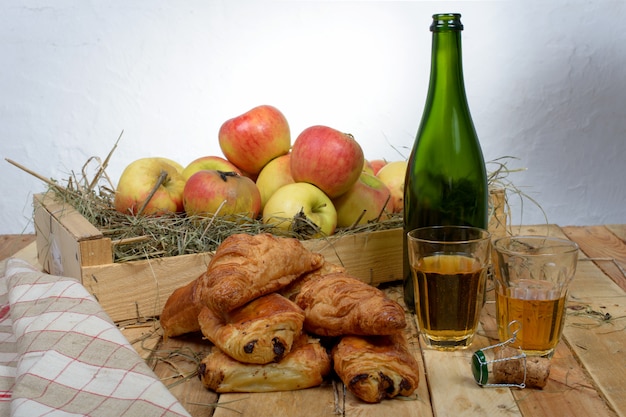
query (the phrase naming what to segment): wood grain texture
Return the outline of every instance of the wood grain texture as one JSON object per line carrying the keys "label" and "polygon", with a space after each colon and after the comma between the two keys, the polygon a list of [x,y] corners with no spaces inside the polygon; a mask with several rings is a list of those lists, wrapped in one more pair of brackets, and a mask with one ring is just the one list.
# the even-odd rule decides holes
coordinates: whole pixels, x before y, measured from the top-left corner
{"label": "wood grain texture", "polygon": [[0,236],[0,260],[3,260],[12,256],[16,253],[25,248],[32,243],[35,242],[36,236],[35,234],[23,234],[19,235],[16,234],[12,235],[4,235]]}
{"label": "wood grain texture", "polygon": [[609,276],[624,290],[626,290],[626,247],[626,242],[624,239],[626,232],[625,228],[613,226],[611,230],[605,226],[570,226],[562,228],[565,234],[579,245],[581,250],[590,258]]}
{"label": "wood grain texture", "polygon": [[[626,292],[621,285],[621,272],[614,262],[626,266],[626,225],[615,225],[559,228],[555,225],[512,227],[512,233],[560,236],[575,240],[581,248],[577,272],[571,287],[564,333],[551,362],[550,380],[543,390],[530,389],[480,388],[473,380],[470,367],[470,357],[474,351],[497,341],[493,297],[491,293],[481,318],[481,327],[473,345],[463,352],[436,352],[421,346],[413,315],[409,316],[411,327],[407,330],[415,356],[422,367],[420,384],[414,398],[386,401],[381,404],[364,404],[345,391],[340,383],[328,383],[316,388],[285,393],[217,395],[205,389],[195,376],[169,388],[193,416],[274,416],[278,415],[367,417],[520,415],[526,417],[564,415],[578,417],[590,415],[604,417],[626,416],[626,319]],[[193,372],[195,364],[188,354],[200,354],[208,348],[199,335],[156,342],[139,326],[122,330],[144,358],[154,365],[155,372],[168,387],[183,374]],[[388,294],[401,302],[400,286],[386,284]],[[135,271],[125,271],[110,283],[131,279]],[[19,251],[21,256],[32,257],[34,243]],[[0,244],[8,243],[12,239],[6,238]]]}

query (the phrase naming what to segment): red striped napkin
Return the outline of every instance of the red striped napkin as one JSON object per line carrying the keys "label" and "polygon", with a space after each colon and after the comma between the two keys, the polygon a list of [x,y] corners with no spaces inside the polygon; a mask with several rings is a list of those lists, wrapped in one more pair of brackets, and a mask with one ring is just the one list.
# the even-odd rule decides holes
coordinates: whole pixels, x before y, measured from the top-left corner
{"label": "red striped napkin", "polygon": [[0,263],[0,416],[155,416],[189,416],[184,408],[160,381],[128,342],[101,307],[76,279],[49,275],[41,272],[22,260],[10,259]]}

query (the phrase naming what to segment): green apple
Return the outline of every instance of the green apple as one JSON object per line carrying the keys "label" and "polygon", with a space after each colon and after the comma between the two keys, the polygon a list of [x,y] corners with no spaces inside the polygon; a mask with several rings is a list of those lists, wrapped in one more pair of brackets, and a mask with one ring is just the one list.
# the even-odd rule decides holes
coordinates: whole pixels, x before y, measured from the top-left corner
{"label": "green apple", "polygon": [[185,167],[182,172],[185,181],[195,173],[201,170],[217,170],[225,172],[235,172],[241,175],[242,173],[236,166],[224,158],[217,156],[204,156],[194,160]]}
{"label": "green apple", "polygon": [[265,205],[262,218],[265,224],[271,224],[280,229],[287,231],[292,231],[310,237],[317,238],[332,235],[335,230],[337,222],[337,213],[331,200],[324,192],[312,184],[295,182],[291,184],[284,185],[274,192]]}
{"label": "green apple", "polygon": [[337,227],[349,227],[355,225],[366,224],[373,221],[388,219],[387,211],[387,207],[390,201],[390,192],[386,185],[377,177],[364,171],[351,189],[337,198],[332,200],[337,212]]}
{"label": "green apple", "polygon": [[379,170],[376,176],[388,187],[391,194],[391,212],[396,213],[402,212],[404,208],[404,186],[407,167],[407,161],[394,161],[388,163]]}
{"label": "green apple", "polygon": [[273,159],[262,169],[257,178],[256,184],[261,194],[262,207],[264,207],[266,203],[274,192],[281,187],[288,184],[294,183],[290,168],[290,154],[286,154]]}
{"label": "green apple", "polygon": [[[149,157],[135,160],[124,169],[117,184],[114,201],[115,210],[127,214],[161,215],[170,212],[183,212],[182,195],[185,184],[185,180],[181,173],[183,168],[180,164],[167,158],[157,157]],[[150,194],[155,188],[161,176],[163,176],[163,180],[149,200]]]}

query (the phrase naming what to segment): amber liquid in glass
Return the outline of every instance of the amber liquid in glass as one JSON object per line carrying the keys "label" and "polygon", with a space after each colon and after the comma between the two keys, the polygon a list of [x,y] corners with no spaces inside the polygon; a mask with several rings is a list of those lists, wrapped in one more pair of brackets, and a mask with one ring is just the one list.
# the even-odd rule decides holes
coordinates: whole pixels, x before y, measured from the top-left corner
{"label": "amber liquid in glass", "polygon": [[476,261],[468,257],[460,255],[436,255],[424,258],[416,265],[411,265],[415,287],[416,313],[420,330],[426,337],[426,341],[435,347],[443,349],[469,345],[475,332],[479,317],[482,304],[485,278],[485,271]]}
{"label": "amber liquid in glass", "polygon": [[547,282],[528,280],[523,280],[515,287],[505,289],[500,287],[496,293],[496,306],[499,340],[506,340],[511,337],[509,325],[515,319],[521,326],[516,339],[522,349],[529,355],[551,355],[558,342],[563,329],[565,314],[565,304],[567,295],[553,289],[553,284]]}

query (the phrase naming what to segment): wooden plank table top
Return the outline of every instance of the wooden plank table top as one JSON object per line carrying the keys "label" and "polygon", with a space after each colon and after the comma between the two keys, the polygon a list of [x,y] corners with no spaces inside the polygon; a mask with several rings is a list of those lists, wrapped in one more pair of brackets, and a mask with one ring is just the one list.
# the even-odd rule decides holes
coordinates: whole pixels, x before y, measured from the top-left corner
{"label": "wooden plank table top", "polygon": [[[578,226],[559,227],[551,225],[513,228],[515,234],[547,234],[569,238],[579,244],[581,250],[576,275],[571,287],[564,333],[552,360],[549,381],[543,389],[481,388],[473,380],[470,364],[473,352],[483,347],[496,343],[495,306],[490,296],[483,310],[479,332],[470,349],[452,352],[441,352],[429,349],[422,344],[412,315],[408,315],[410,325],[407,331],[414,354],[420,365],[421,377],[419,387],[412,397],[384,401],[380,404],[366,404],[356,399],[337,382],[330,381],[319,387],[299,391],[261,394],[216,394],[204,389],[194,375],[195,365],[208,348],[206,342],[195,336],[169,339],[166,343],[161,340],[157,322],[120,324],[124,333],[140,354],[153,365],[156,373],[193,416],[316,416],[378,417],[443,416],[626,416],[626,252],[626,225]],[[30,238],[21,236],[0,238],[0,259],[13,255]],[[390,296],[401,300],[400,287],[392,285],[385,289]],[[19,252],[17,256],[32,260],[31,245]]]}

